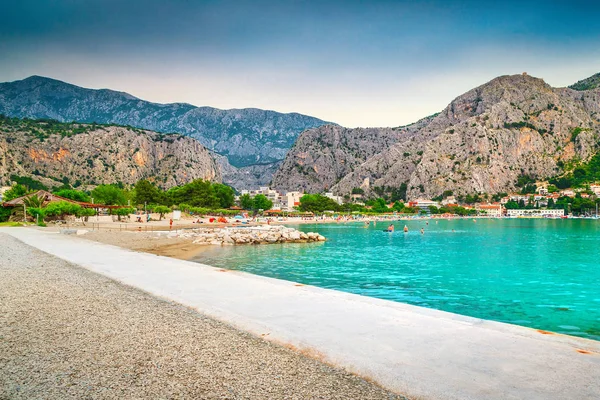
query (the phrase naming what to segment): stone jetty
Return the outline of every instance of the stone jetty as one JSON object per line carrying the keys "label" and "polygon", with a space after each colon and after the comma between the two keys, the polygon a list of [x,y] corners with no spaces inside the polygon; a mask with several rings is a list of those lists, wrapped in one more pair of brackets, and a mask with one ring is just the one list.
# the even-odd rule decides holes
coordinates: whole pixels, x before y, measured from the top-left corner
{"label": "stone jetty", "polygon": [[177,237],[193,239],[193,243],[201,245],[231,245],[254,244],[295,243],[322,242],[327,239],[318,233],[310,232],[306,233],[295,229],[282,226],[269,226],[265,227],[234,227],[210,229],[211,228],[197,229],[169,234]]}

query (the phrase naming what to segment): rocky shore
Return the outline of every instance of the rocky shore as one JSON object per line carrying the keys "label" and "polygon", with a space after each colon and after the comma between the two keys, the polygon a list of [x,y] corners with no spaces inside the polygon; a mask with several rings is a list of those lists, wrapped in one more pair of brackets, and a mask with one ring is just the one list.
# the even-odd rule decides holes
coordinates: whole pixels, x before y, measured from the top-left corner
{"label": "rocky shore", "polygon": [[306,233],[295,229],[282,226],[268,226],[266,227],[237,227],[210,229],[196,229],[188,231],[166,234],[169,236],[183,238],[192,239],[194,244],[203,245],[231,245],[254,244],[295,243],[322,242],[327,239],[318,233],[310,232]]}

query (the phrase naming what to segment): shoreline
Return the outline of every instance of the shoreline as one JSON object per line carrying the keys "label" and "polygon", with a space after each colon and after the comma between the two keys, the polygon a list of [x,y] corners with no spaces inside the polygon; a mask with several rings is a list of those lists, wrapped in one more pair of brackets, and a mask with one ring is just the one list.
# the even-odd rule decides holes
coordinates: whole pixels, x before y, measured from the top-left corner
{"label": "shoreline", "polygon": [[191,398],[297,399],[316,398],[346,399],[350,398],[407,400],[351,373],[321,362],[314,357],[238,329],[234,325],[209,317],[199,309],[190,308],[144,290],[68,262],[25,244],[1,231],[0,238],[6,246],[0,248],[0,339],[0,398],[13,399],[50,398]]}
{"label": "shoreline", "polygon": [[[322,356],[324,360],[371,379],[394,391],[410,396],[432,398],[528,398],[535,399],[594,398],[600,391],[600,342],[562,335],[429,309],[248,274],[218,269],[204,265],[139,253],[61,235],[53,235],[33,230],[16,228],[10,234],[40,249],[127,284],[201,310],[216,318],[234,323],[237,327],[266,337],[270,340]],[[76,242],[77,252],[71,250]]]}

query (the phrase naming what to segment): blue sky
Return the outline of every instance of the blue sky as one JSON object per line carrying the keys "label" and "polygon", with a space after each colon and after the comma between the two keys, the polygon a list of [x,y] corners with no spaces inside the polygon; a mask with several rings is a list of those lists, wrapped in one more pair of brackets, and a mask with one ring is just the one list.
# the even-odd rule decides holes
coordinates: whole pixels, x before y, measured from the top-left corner
{"label": "blue sky", "polygon": [[348,126],[395,126],[405,124],[441,110],[456,96],[497,76],[525,72],[543,78],[553,86],[565,86],[600,71],[600,3],[578,1],[511,1],[497,2],[475,1],[205,1],[21,0],[4,3],[0,26],[0,81],[18,80],[34,74],[52,77],[87,87],[121,90],[147,100],[159,102],[181,102],[225,108],[257,107],[286,112],[297,111]]}

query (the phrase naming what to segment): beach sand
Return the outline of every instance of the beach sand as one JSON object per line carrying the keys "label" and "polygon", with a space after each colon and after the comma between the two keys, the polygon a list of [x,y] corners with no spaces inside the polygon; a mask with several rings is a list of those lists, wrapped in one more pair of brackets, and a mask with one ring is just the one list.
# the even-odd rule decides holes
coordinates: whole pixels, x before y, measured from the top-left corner
{"label": "beach sand", "polygon": [[[401,398],[355,376],[233,328],[180,305],[162,300],[34,249],[5,234],[0,235],[0,399],[115,399],[156,398],[231,399],[388,399]],[[124,238],[115,236],[115,244]],[[137,238],[128,242],[133,247]]]}
{"label": "beach sand", "polygon": [[84,239],[95,241],[137,251],[145,252],[157,255],[175,258],[185,260],[189,260],[201,252],[205,250],[208,246],[194,244],[190,238],[168,237],[149,232],[111,231],[104,231],[91,231],[80,237]]}

